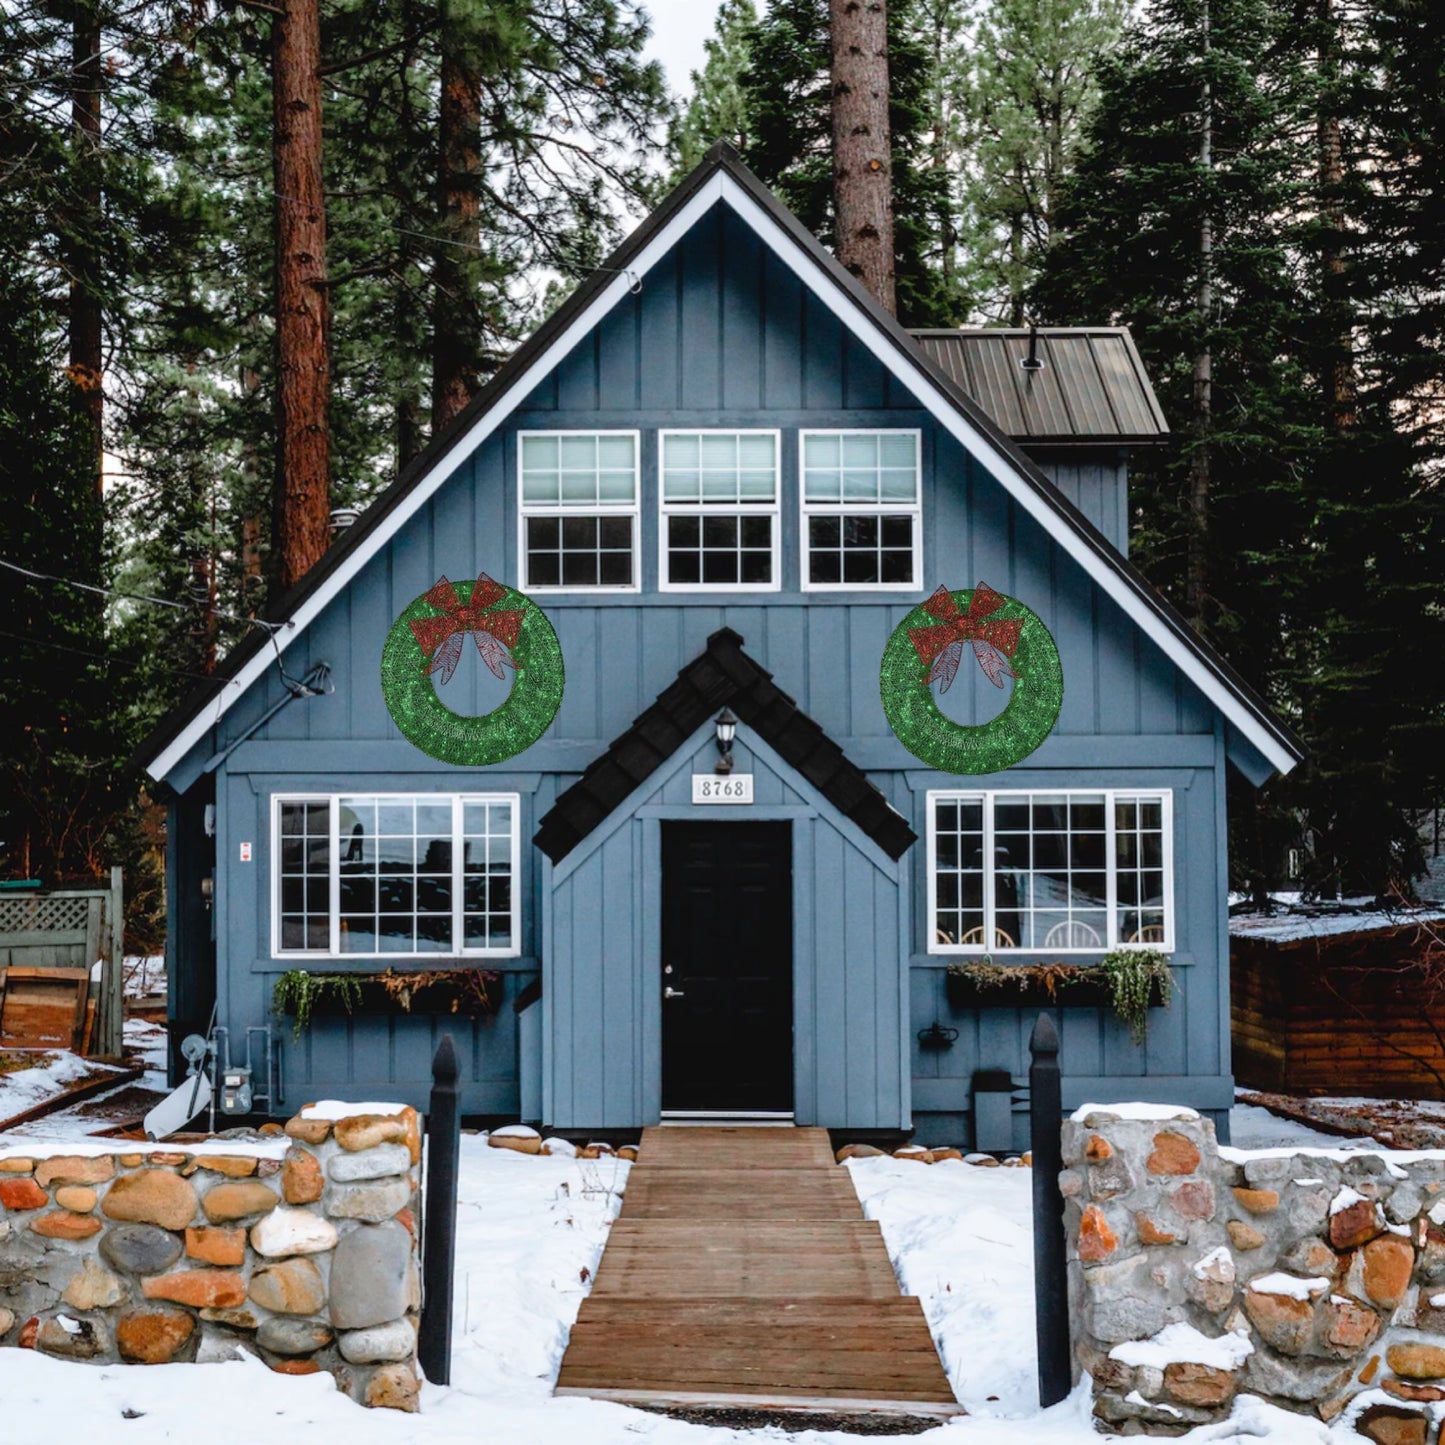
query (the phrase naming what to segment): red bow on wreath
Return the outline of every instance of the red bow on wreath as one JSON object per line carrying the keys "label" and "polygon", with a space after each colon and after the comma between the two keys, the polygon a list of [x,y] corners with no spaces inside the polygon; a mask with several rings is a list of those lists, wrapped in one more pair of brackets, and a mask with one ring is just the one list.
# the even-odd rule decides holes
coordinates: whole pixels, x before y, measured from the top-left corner
{"label": "red bow on wreath", "polygon": [[955,678],[962,659],[964,642],[970,643],[983,672],[996,687],[1002,687],[1004,676],[1019,677],[1005,659],[1016,654],[1023,621],[991,617],[1007,600],[981,581],[973,594],[967,613],[961,613],[950,592],[941,585],[924,605],[924,611],[942,620],[936,625],[910,629],[909,637],[925,665],[930,667],[925,683],[941,682],[940,692],[946,692]]}
{"label": "red bow on wreath", "polygon": [[521,610],[486,611],[506,595],[506,589],[484,573],[479,576],[466,605],[462,603],[452,583],[444,575],[423,597],[430,606],[443,610],[444,616],[410,620],[409,625],[425,657],[431,659],[424,672],[427,676],[440,670],[442,684],[449,682],[459,662],[465,635],[473,635],[482,659],[497,678],[504,677],[503,667],[517,668],[508,651],[518,641],[523,615]]}

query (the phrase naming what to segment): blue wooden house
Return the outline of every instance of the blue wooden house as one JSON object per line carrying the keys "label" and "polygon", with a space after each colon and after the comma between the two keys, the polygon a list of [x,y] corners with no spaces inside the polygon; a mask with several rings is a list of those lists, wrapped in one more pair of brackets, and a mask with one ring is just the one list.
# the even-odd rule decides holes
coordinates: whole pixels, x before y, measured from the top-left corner
{"label": "blue wooden house", "polygon": [[[1022,1074],[1034,1012],[1002,990],[994,1003],[949,1003],[950,964],[1090,961],[1113,947],[1155,946],[1169,953],[1179,988],[1139,1046],[1106,1008],[1063,1009],[1065,1100],[1145,1098],[1220,1112],[1230,1105],[1225,782],[1230,765],[1256,784],[1299,759],[1292,737],[1126,560],[1127,453],[1166,432],[1129,338],[1118,330],[909,334],[881,310],[729,151],[720,146],[511,359],[466,413],[347,530],[273,618],[150,743],[146,766],[170,797],[168,962],[177,1032],[217,1016],[275,1112],[320,1095],[424,1100],[435,1042],[449,1028],[461,1044],[467,1114],[521,1117],[564,1131],[621,1131],[671,1118],[753,1115],[862,1133],[914,1129],[925,1141],[972,1141],[976,1073]],[[500,1006],[480,1014],[368,1007],[315,1016],[299,1037],[271,1009],[276,978],[297,968],[325,974],[486,969]],[[914,733],[926,713],[934,736],[966,744],[945,768]],[[1019,742],[1013,703],[1024,695],[1047,726]],[[935,1023],[952,1046],[924,1047]]]}

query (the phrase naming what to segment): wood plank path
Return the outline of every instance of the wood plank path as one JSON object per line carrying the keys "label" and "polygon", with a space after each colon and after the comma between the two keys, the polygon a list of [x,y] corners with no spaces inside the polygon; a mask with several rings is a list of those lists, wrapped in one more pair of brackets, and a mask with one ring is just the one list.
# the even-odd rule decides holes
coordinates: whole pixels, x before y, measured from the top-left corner
{"label": "wood plank path", "polygon": [[902,1296],[877,1223],[865,1219],[847,1171],[835,1165],[826,1129],[669,1127],[646,1129],[626,1187],[622,1212],[612,1227],[591,1292],[580,1308],[560,1370],[555,1393],[688,1408],[763,1408],[836,1413],[872,1412],[933,1416],[961,1414],[917,1298]]}

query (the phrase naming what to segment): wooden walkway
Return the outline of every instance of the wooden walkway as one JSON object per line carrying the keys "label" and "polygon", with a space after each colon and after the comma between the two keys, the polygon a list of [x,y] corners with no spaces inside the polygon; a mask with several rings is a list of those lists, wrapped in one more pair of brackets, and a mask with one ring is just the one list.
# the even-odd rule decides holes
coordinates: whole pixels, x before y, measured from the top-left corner
{"label": "wooden walkway", "polygon": [[935,1416],[960,1414],[917,1297],[902,1297],[877,1223],[865,1220],[848,1173],[834,1163],[826,1129],[648,1128],[626,1187],[623,1209],[609,1236],[591,1293],[583,1303],[562,1363],[555,1393],[688,1408],[778,1408],[835,1413],[874,1412]]}

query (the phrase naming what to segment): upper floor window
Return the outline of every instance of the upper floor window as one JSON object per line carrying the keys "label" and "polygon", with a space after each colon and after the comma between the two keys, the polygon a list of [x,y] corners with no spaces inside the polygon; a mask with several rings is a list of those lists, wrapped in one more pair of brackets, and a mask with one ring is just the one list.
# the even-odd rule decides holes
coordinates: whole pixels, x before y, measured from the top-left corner
{"label": "upper floor window", "polygon": [[560,433],[519,433],[522,589],[587,588],[638,590],[638,435],[634,432]]}
{"label": "upper floor window", "polygon": [[804,589],[879,588],[916,589],[921,572],[920,432],[893,429],[864,431],[805,431],[801,433],[802,573]]}
{"label": "upper floor window", "polygon": [[1172,795],[1168,792],[1103,791],[966,793],[932,791],[928,796],[930,952],[1100,952],[1119,945],[1150,945],[1168,950],[1174,947],[1172,884]]}
{"label": "upper floor window", "polygon": [[660,436],[660,585],[663,590],[776,589],[779,584],[778,547],[779,443],[776,431],[663,431]]}
{"label": "upper floor window", "polygon": [[519,951],[518,828],[519,800],[516,794],[274,796],[273,800],[273,953],[329,956],[516,955]]}

